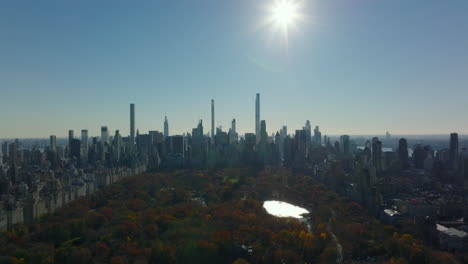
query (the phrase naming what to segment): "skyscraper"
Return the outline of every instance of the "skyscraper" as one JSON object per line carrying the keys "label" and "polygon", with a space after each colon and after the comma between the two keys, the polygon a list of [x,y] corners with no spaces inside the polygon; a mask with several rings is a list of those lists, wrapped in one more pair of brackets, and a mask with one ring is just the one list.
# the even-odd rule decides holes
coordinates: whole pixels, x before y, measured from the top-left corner
{"label": "skyscraper", "polygon": [[311,129],[311,125],[309,120],[307,120],[305,125],[304,128],[306,135],[306,143],[309,145],[311,141],[312,135]]}
{"label": "skyscraper", "polygon": [[16,139],[15,142],[10,144],[9,143],[8,149],[8,153],[9,159],[11,164],[16,165],[18,160],[18,147],[19,143]]}
{"label": "skyscraper", "polygon": [[201,142],[203,138],[203,125],[202,120],[199,120],[199,122],[197,126],[197,128],[193,128],[192,131],[192,139],[196,139],[195,138]]}
{"label": "skyscraper", "polygon": [[283,139],[286,138],[287,134],[287,126],[283,126],[281,130],[281,136]]}
{"label": "skyscraper", "polygon": [[261,121],[260,130],[260,134],[259,132],[260,136],[260,141],[258,142],[263,143],[267,143],[268,141],[268,135],[266,129],[266,121],[264,120]]}
{"label": "skyscraper", "polygon": [[73,159],[80,160],[81,158],[81,152],[82,150],[81,145],[81,141],[78,139],[74,138],[71,143],[70,150],[70,158]]}
{"label": "skyscraper", "polygon": [[340,137],[340,152],[344,154],[350,154],[350,136],[348,135],[343,135],[341,136]]}
{"label": "skyscraper", "polygon": [[50,137],[50,141],[49,150],[53,152],[56,152],[57,149],[56,144],[56,137],[55,135],[51,135]]}
{"label": "skyscraper", "polygon": [[167,116],[165,116],[164,127],[164,138],[167,138],[169,135],[169,128],[168,123]]}
{"label": "skyscraper", "polygon": [[374,137],[372,140],[372,158],[373,164],[377,171],[381,171],[382,169],[382,141],[379,140],[378,137]]}
{"label": "skyscraper", "polygon": [[417,144],[413,149],[413,153],[414,167],[418,169],[424,169],[424,161],[426,157],[426,154],[424,148],[419,144]]}
{"label": "skyscraper", "polygon": [[121,140],[122,140],[118,130],[115,131],[114,141],[113,146],[114,144],[114,158],[117,162],[118,161],[120,160],[121,152],[120,154],[121,148]]}
{"label": "skyscraper", "polygon": [[314,142],[317,144],[321,145],[322,141],[322,135],[319,129],[319,126],[316,126],[314,130]]}
{"label": "skyscraper", "polygon": [[401,165],[402,168],[405,169],[409,167],[409,163],[408,150],[407,141],[405,138],[401,138],[399,141],[399,145],[398,152],[399,158]]}
{"label": "skyscraper", "polygon": [[211,103],[211,142],[214,143],[215,129],[215,115],[214,110],[215,112],[214,107],[214,101],[212,98]]}
{"label": "skyscraper", "polygon": [[135,106],[132,102],[132,104],[130,104],[130,143],[133,145],[135,142]]}
{"label": "skyscraper", "polygon": [[237,133],[236,128],[236,119],[234,119],[232,120],[231,129],[233,133]]}
{"label": "skyscraper", "polygon": [[72,141],[74,138],[74,132],[73,130],[69,130],[68,133],[68,147],[70,148]]}
{"label": "skyscraper", "polygon": [[88,150],[89,146],[88,137],[88,130],[84,129],[82,129],[81,132],[81,160],[83,161],[87,161],[88,157]]}
{"label": "skyscraper", "polygon": [[295,133],[294,137],[297,145],[297,148],[302,150],[306,149],[307,140],[306,135],[306,131],[303,129],[299,129],[301,130],[296,130]]}
{"label": "skyscraper", "polygon": [[258,92],[256,95],[255,112],[255,125],[256,139],[257,137],[256,142],[259,143],[260,139],[260,95]]}
{"label": "skyscraper", "polygon": [[450,169],[455,170],[459,169],[458,168],[459,156],[459,147],[458,134],[456,133],[451,133],[450,136],[449,156]]}
{"label": "skyscraper", "polygon": [[170,137],[171,147],[171,152],[174,154],[181,154],[182,158],[184,155],[184,137],[181,135],[177,135]]}
{"label": "skyscraper", "polygon": [[71,152],[73,140],[74,138],[74,132],[73,130],[69,130],[68,133],[68,155],[71,159],[72,157],[72,152]]}
{"label": "skyscraper", "polygon": [[4,141],[1,146],[2,153],[3,153],[6,158],[8,155],[8,142],[6,141]]}
{"label": "skyscraper", "polygon": [[238,135],[236,131],[236,119],[233,119],[231,125],[231,127],[229,131],[229,140],[230,144],[234,143],[238,141]]}
{"label": "skyscraper", "polygon": [[108,142],[109,134],[107,126],[102,126],[101,129],[101,141],[102,143],[106,143]]}

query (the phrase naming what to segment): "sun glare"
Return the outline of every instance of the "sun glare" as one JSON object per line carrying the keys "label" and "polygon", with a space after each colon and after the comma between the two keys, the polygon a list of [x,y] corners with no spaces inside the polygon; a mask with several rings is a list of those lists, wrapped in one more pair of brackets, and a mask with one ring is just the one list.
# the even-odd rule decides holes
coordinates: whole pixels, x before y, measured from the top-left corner
{"label": "sun glare", "polygon": [[272,20],[278,25],[282,27],[286,27],[292,25],[290,24],[294,23],[298,16],[297,4],[291,1],[287,0],[280,0],[275,2],[272,8]]}
{"label": "sun glare", "polygon": [[299,0],[275,0],[270,8],[269,20],[269,24],[272,24],[275,30],[281,31],[286,40],[288,38],[289,30],[292,28],[296,27],[296,23],[302,18],[300,7],[301,9],[301,4]]}

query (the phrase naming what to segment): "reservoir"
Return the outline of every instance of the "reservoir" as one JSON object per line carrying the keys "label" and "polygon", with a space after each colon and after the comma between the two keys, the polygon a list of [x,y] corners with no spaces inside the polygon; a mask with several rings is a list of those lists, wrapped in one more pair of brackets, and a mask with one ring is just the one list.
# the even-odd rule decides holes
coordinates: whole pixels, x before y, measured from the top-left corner
{"label": "reservoir", "polygon": [[271,200],[269,201],[265,201],[263,205],[263,206],[268,213],[275,216],[280,217],[291,217],[299,219],[303,218],[302,214],[306,214],[310,212],[309,211],[303,208],[293,205],[292,204],[280,201]]}

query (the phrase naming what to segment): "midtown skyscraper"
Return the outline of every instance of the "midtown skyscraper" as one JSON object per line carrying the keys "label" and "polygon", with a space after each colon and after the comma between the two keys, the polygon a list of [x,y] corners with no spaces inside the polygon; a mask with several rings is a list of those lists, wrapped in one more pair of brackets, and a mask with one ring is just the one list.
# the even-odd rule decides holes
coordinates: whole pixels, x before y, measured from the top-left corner
{"label": "midtown skyscraper", "polygon": [[237,133],[236,128],[236,119],[233,119],[231,123],[231,129],[233,133]]}
{"label": "midtown skyscraper", "polygon": [[458,133],[451,133],[450,136],[449,155],[450,169],[454,170],[455,172],[458,168],[459,150],[459,148]]}
{"label": "midtown skyscraper", "polygon": [[409,167],[409,161],[408,150],[407,141],[405,138],[401,138],[399,141],[399,143],[398,154],[401,165],[401,167],[405,169]]}
{"label": "midtown skyscraper", "polygon": [[314,130],[314,136],[313,138],[315,143],[321,145],[322,141],[322,137],[321,133],[319,129],[319,126],[316,126]]}
{"label": "midtown skyscraper", "polygon": [[72,156],[72,148],[74,137],[74,130],[69,130],[68,133],[68,152],[70,159]]}
{"label": "midtown skyscraper", "polygon": [[373,164],[377,171],[381,171],[382,169],[382,141],[379,140],[378,137],[374,137],[372,140],[372,160]]}
{"label": "midtown skyscraper", "polygon": [[256,94],[255,109],[255,128],[256,138],[256,142],[259,143],[260,139],[260,94],[258,93]]}
{"label": "midtown skyscraper", "polygon": [[73,130],[69,130],[68,133],[68,146],[70,150],[72,142],[72,141],[74,138],[74,132]]}
{"label": "midtown skyscraper", "polygon": [[312,135],[311,128],[311,124],[309,120],[307,120],[305,125],[303,129],[305,130],[306,136],[306,143],[309,144],[310,144],[311,139]]}
{"label": "midtown skyscraper", "polygon": [[57,146],[56,143],[56,137],[55,135],[51,135],[50,138],[50,143],[49,147],[51,152],[56,152],[57,148],[55,147]]}
{"label": "midtown skyscraper", "polygon": [[116,160],[119,160],[121,155],[120,150],[121,152],[121,141],[122,141],[121,137],[119,133],[119,130],[116,130],[113,142],[115,149],[114,156]]}
{"label": "midtown skyscraper", "polygon": [[164,135],[163,133],[164,138],[167,138],[169,135],[169,127],[168,123],[167,116],[165,116],[164,127]]}
{"label": "midtown skyscraper", "polygon": [[86,129],[82,129],[81,132],[81,159],[84,161],[86,161],[88,156],[88,150],[89,146],[88,137],[88,130]]}
{"label": "midtown skyscraper", "polygon": [[132,102],[132,104],[130,104],[130,140],[131,144],[134,144],[135,142],[135,106]]}
{"label": "midtown skyscraper", "polygon": [[214,142],[215,128],[215,123],[214,118],[215,120],[214,105],[214,101],[212,98],[211,103],[211,141]]}
{"label": "midtown skyscraper", "polygon": [[259,137],[260,139],[260,143],[267,143],[268,139],[268,135],[266,129],[266,121],[264,120],[262,120],[260,126],[260,133],[259,131],[260,135]]}
{"label": "midtown skyscraper", "polygon": [[107,143],[109,138],[109,134],[107,126],[102,126],[101,129],[101,139],[102,143]]}
{"label": "midtown skyscraper", "polygon": [[229,142],[232,143],[237,142],[238,138],[238,135],[236,129],[236,119],[233,119],[231,123],[231,127],[228,134],[229,134]]}
{"label": "midtown skyscraper", "polygon": [[283,126],[281,130],[281,136],[283,139],[286,138],[287,134],[287,126]]}

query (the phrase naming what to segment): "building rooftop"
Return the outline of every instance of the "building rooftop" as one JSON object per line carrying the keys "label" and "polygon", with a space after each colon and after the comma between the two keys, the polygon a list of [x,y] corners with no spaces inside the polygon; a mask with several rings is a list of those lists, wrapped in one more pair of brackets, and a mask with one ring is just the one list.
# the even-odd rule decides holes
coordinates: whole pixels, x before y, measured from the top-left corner
{"label": "building rooftop", "polygon": [[450,236],[456,236],[454,237],[464,238],[468,237],[468,234],[465,232],[452,227],[448,228],[442,225],[438,224],[437,223],[436,229],[437,227],[437,230],[446,234]]}
{"label": "building rooftop", "polygon": [[454,228],[450,228],[444,232],[452,236],[457,236],[461,238],[463,238],[468,237],[468,234],[465,232]]}
{"label": "building rooftop", "polygon": [[448,230],[448,228],[442,225],[438,224],[436,224],[436,229],[441,232]]}
{"label": "building rooftop", "polygon": [[384,209],[384,212],[388,215],[393,217],[393,216],[401,214],[397,211],[392,209]]}

